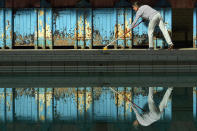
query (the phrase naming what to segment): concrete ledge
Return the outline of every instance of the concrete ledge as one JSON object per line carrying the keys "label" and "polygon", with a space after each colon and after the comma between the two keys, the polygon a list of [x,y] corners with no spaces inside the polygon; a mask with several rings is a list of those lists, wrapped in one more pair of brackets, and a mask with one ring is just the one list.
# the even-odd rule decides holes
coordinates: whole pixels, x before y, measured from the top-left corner
{"label": "concrete ledge", "polygon": [[176,87],[196,87],[197,85],[197,78],[196,80],[197,74],[195,73],[162,73],[164,74],[158,73],[10,73],[2,74],[1,72],[0,78],[1,88],[55,88],[78,87],[151,87],[149,86],[156,87],[171,87],[169,86]]}
{"label": "concrete ledge", "polygon": [[145,72],[149,73],[164,72],[174,73],[179,72],[186,72],[184,73],[191,72],[197,72],[197,65],[180,65],[182,66],[176,65],[158,65],[160,66],[151,65],[125,66],[118,66],[114,65],[116,66],[0,66],[0,72],[11,72],[15,73],[20,72],[42,72],[63,72],[67,73],[65,72],[137,72],[141,73]]}
{"label": "concrete ledge", "polygon": [[0,51],[0,72],[197,72],[197,50],[175,50],[171,51],[165,50],[158,50],[150,51],[142,49],[140,50],[105,50],[107,51],[101,50],[4,50]]}

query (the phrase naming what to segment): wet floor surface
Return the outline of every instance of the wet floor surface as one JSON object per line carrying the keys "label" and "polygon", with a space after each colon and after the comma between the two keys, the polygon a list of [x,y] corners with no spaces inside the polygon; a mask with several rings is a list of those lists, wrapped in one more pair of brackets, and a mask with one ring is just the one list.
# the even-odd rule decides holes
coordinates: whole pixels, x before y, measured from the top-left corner
{"label": "wet floor surface", "polygon": [[[1,131],[35,131],[101,131],[131,131],[135,130],[150,131],[154,130],[171,131],[177,130],[184,131],[186,130],[195,131],[197,127],[196,116],[197,118],[197,91],[195,79],[197,75],[191,74],[177,74],[161,75],[146,74],[142,75],[124,74],[98,74],[94,75],[90,74],[57,75],[46,75],[36,74],[32,75],[3,75],[1,81],[2,85],[0,89],[0,127]],[[180,80],[183,76],[182,87],[179,82],[181,81],[169,83],[169,77],[172,80]],[[76,79],[76,81],[70,82],[66,81],[66,83],[62,82],[64,78],[67,79]],[[147,80],[142,81],[142,79],[146,79],[146,76],[153,76],[148,84]],[[103,84],[103,79],[110,80],[107,84]],[[52,80],[57,83],[56,87],[54,84],[48,85]],[[189,82],[191,86],[186,86],[190,77],[192,77]],[[86,81],[82,79],[80,81],[78,77],[86,78]],[[7,85],[7,88],[5,82],[11,81]],[[131,81],[128,83],[129,77]],[[94,85],[91,81],[95,81]],[[58,80],[61,80],[58,85]],[[135,84],[137,80],[139,83]],[[48,78],[48,82],[45,78]],[[158,77],[158,83],[156,83]],[[116,81],[116,84],[112,84]]]}

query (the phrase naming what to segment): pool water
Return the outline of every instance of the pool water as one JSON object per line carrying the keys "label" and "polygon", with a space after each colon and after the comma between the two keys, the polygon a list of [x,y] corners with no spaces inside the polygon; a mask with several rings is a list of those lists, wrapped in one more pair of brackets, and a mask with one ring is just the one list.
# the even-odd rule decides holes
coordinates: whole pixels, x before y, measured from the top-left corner
{"label": "pool water", "polygon": [[[195,79],[197,77],[193,74],[170,74],[166,75],[156,74],[92,74],[68,74],[64,75],[58,74],[54,75],[30,74],[26,75],[22,74],[18,75],[2,75],[0,80],[1,84],[0,93],[0,127],[1,131],[25,131],[29,130],[32,131],[36,130],[51,131],[111,131],[146,130],[160,130],[164,131],[179,130],[196,130],[197,102],[197,91]],[[161,110],[159,119],[158,119],[146,126],[144,126],[136,116],[135,108],[139,114],[143,115],[153,111],[151,107]],[[148,116],[153,119],[154,113]],[[162,102],[165,103],[163,108],[161,108]],[[139,121],[137,125],[135,124],[136,120]]]}

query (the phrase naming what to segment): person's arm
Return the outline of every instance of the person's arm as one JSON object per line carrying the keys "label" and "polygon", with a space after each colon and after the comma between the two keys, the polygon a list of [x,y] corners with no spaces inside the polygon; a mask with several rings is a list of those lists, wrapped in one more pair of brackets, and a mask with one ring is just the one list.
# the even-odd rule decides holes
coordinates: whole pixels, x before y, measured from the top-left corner
{"label": "person's arm", "polygon": [[142,11],[140,10],[138,10],[136,14],[136,16],[131,26],[131,29],[134,27],[138,20],[141,16],[142,15]]}
{"label": "person's arm", "polygon": [[132,103],[131,102],[131,107],[135,113],[137,118],[141,117],[140,113],[138,111]]}
{"label": "person's arm", "polygon": [[143,117],[138,111],[132,103],[131,106],[136,115],[136,118],[139,123],[144,126],[148,125],[148,124],[144,119]]}

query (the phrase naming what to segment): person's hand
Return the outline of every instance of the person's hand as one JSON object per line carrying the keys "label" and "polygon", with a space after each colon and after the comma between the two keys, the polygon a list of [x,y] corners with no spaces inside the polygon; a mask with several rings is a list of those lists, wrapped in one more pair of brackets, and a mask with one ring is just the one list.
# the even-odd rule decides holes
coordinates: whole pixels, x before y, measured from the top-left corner
{"label": "person's hand", "polygon": [[137,129],[138,129],[139,124],[138,120],[135,120],[133,123],[134,128]]}
{"label": "person's hand", "polygon": [[142,22],[147,22],[147,20],[146,19],[142,19]]}

